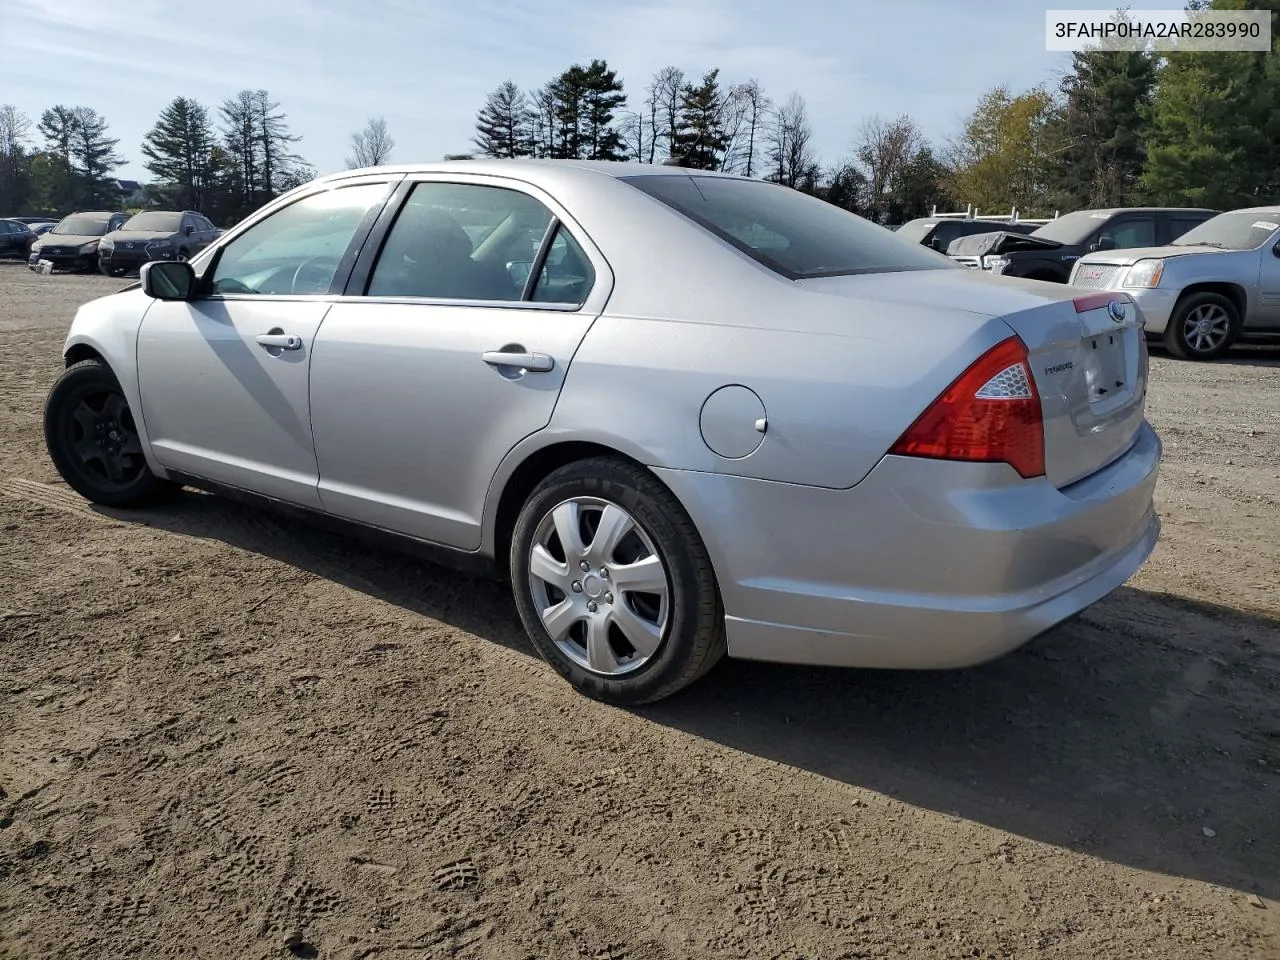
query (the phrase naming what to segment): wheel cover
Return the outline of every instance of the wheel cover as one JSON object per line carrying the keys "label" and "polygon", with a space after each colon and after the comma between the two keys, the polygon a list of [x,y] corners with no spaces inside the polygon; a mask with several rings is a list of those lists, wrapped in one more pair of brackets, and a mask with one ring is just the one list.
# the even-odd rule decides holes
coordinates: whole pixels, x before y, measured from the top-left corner
{"label": "wheel cover", "polygon": [[75,461],[75,466],[84,478],[107,492],[121,491],[133,484],[146,468],[136,425],[123,393],[113,389],[90,388],[70,398],[63,419],[67,445]]}
{"label": "wheel cover", "polygon": [[1219,304],[1210,303],[1202,305],[1191,311],[1183,321],[1183,339],[1192,350],[1203,354],[1220,348],[1230,333],[1230,317],[1226,310]]}
{"label": "wheel cover", "polygon": [[561,652],[579,666],[599,676],[618,676],[634,672],[652,659],[661,648],[668,627],[670,586],[666,565],[649,535],[629,512],[611,501],[583,496],[562,501],[545,514],[535,531],[529,557],[529,589],[542,623]]}

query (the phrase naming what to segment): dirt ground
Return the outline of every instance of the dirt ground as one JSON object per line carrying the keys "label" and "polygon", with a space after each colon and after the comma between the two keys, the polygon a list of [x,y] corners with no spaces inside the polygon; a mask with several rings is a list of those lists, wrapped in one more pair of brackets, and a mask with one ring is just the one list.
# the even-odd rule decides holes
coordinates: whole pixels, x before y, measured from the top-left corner
{"label": "dirt ground", "polygon": [[1239,350],[1230,362],[1202,366],[1155,356],[1150,415],[1167,446],[1159,499],[1165,534],[1154,556],[1125,589],[1025,649],[980,669],[932,675],[813,670],[727,662],[683,696],[639,711],[613,710],[578,697],[531,653],[504,590],[193,492],[161,510],[136,515],[91,509],[58,481],[42,447],[39,415],[75,305],[122,284],[96,277],[36,277],[17,264],[0,264],[0,949],[10,958],[492,957],[497,958],[1089,958],[1280,957],[1280,350]]}

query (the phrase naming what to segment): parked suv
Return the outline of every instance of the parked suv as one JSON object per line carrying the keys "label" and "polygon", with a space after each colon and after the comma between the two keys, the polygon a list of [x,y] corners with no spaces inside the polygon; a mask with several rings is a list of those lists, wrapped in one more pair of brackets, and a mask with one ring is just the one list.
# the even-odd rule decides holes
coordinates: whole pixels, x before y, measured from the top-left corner
{"label": "parked suv", "polygon": [[51,230],[42,236],[32,245],[28,260],[29,266],[34,270],[41,260],[50,261],[54,266],[80,270],[92,270],[96,264],[99,244],[103,237],[120,226],[130,218],[126,212],[76,212],[64,218]]}
{"label": "parked suv", "polygon": [[1070,278],[1072,285],[1127,294],[1139,305],[1147,334],[1161,336],[1167,349],[1177,357],[1207,361],[1224,355],[1236,341],[1280,338],[1280,206],[1240,209],[1220,215],[1191,230],[1167,246],[1087,255],[1079,260]]}
{"label": "parked suv", "polygon": [[1026,235],[1037,227],[1038,223],[1015,222],[995,220],[946,218],[933,216],[913,219],[897,228],[896,232],[905,238],[922,244],[940,252],[946,252],[954,240],[975,234],[987,234],[995,230]]}
{"label": "parked suv", "polygon": [[136,215],[104,238],[98,249],[98,266],[102,273],[111,276],[121,276],[151,260],[188,260],[218,237],[219,231],[206,217],[194,211],[146,211]]}
{"label": "parked suv", "polygon": [[1195,208],[1121,208],[1079,211],[1056,218],[1024,236],[1006,230],[960,238],[951,244],[947,252],[951,258],[971,268],[986,270],[994,274],[1066,283],[1076,260],[1090,252],[1165,245],[1216,215],[1219,211]]}

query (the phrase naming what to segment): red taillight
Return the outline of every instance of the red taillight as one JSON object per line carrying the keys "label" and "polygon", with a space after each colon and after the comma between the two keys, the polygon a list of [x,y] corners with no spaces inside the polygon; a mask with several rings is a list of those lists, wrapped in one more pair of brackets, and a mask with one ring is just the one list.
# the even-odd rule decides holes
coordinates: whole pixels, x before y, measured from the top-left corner
{"label": "red taillight", "polygon": [[993,347],[955,380],[889,450],[892,454],[950,460],[1009,463],[1024,479],[1045,474],[1043,420],[1041,404],[1022,341],[1014,336]]}

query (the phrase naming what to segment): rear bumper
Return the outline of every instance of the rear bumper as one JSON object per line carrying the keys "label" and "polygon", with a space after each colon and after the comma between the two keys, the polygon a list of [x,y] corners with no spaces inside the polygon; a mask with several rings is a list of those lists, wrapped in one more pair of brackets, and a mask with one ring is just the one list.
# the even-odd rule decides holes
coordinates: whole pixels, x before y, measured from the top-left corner
{"label": "rear bumper", "polygon": [[1004,465],[970,464],[888,456],[856,487],[841,491],[677,471],[657,471],[691,512],[712,553],[725,606],[729,655],[742,658],[817,665],[903,669],[938,669],[968,666],[999,657],[1092,604],[1123,584],[1153,551],[1161,529],[1152,503],[1162,445],[1145,422],[1131,448],[1110,466],[1061,491],[1044,480],[1025,482]]}

